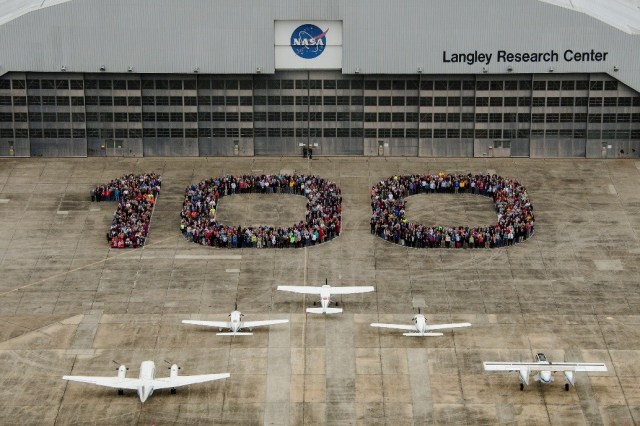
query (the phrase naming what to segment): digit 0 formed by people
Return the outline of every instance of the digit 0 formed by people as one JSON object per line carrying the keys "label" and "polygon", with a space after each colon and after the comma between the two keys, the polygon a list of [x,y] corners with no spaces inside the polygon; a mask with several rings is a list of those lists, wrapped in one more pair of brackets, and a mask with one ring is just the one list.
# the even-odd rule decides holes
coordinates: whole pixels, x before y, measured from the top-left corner
{"label": "digit 0 formed by people", "polygon": [[118,202],[111,226],[107,234],[107,240],[111,248],[138,248],[144,245],[148,231],[154,206],[160,190],[161,182],[161,176],[153,173],[139,175],[131,174],[113,180],[106,184],[100,185],[91,190],[91,199],[96,202],[107,201],[114,201]]}
{"label": "digit 0 formed by people", "polygon": [[[371,191],[371,233],[383,239],[400,245],[419,248],[496,248],[521,242],[532,236],[534,232],[534,214],[526,189],[516,180],[501,177],[497,175],[467,174],[441,174],[423,175],[393,176],[376,184]],[[459,194],[466,193],[492,197],[498,218],[497,222],[491,225],[473,227],[462,225],[449,226],[427,225],[411,222],[406,216],[405,209],[408,196],[421,193],[450,193]]]}
{"label": "digit 0 formed by people", "polygon": [[[334,183],[316,176],[292,175],[228,176],[212,178],[186,188],[185,198],[181,214],[180,230],[187,239],[201,245],[223,248],[296,248],[315,245],[331,240],[341,233],[341,224],[342,198],[340,189]],[[269,226],[228,226],[217,223],[216,214],[219,199],[225,196],[245,193],[259,193],[266,194],[283,193],[303,196],[307,199],[305,219],[288,227],[280,228]]]}

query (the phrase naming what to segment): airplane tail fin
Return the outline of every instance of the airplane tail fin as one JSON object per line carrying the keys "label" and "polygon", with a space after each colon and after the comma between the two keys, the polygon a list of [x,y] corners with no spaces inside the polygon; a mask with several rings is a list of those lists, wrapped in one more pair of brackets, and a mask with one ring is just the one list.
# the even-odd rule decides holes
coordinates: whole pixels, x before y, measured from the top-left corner
{"label": "airplane tail fin", "polygon": [[325,308],[327,309],[319,308],[307,308],[306,311],[307,313],[318,314],[324,314],[322,313],[331,314],[341,313],[343,312],[342,308]]}
{"label": "airplane tail fin", "polygon": [[424,333],[415,332],[411,332],[409,333],[403,333],[404,336],[419,337],[432,337],[443,336],[443,333],[434,333],[430,332]]}
{"label": "airplane tail fin", "polygon": [[253,333],[249,332],[219,332],[215,334],[219,336],[246,336],[253,335]]}

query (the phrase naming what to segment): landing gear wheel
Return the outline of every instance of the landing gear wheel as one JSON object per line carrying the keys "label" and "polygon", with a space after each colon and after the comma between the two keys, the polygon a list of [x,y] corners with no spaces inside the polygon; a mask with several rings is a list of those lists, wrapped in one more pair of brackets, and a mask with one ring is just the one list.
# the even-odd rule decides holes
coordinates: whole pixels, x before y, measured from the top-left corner
{"label": "landing gear wheel", "polygon": [[176,394],[177,392],[176,388],[171,388],[171,394]]}
{"label": "landing gear wheel", "polygon": [[118,391],[117,391],[119,396],[125,395],[124,394],[124,390],[122,389],[118,389]]}
{"label": "landing gear wheel", "polygon": [[565,383],[564,387],[565,391],[569,391],[569,387],[570,387],[569,383]]}
{"label": "landing gear wheel", "polygon": [[339,306],[339,302],[336,301],[335,304],[336,307]]}
{"label": "landing gear wheel", "polygon": [[523,391],[524,389],[524,384],[522,383],[520,383],[520,391]]}
{"label": "landing gear wheel", "polygon": [[313,306],[316,306],[317,304],[318,303],[314,301],[313,304]]}

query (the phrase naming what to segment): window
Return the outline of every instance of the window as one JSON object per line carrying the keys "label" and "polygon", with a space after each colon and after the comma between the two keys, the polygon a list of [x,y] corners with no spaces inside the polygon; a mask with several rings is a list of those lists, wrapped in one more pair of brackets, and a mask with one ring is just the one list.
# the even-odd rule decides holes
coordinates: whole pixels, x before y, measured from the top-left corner
{"label": "window", "polygon": [[16,122],[27,122],[28,120],[28,114],[26,113],[21,113],[15,112],[14,115],[13,121]]}
{"label": "window", "polygon": [[391,90],[391,81],[389,80],[380,80],[378,83],[378,89],[381,90]]}
{"label": "window", "polygon": [[531,114],[531,121],[534,123],[544,123],[545,117],[546,116],[542,113],[537,113],[539,114]]}
{"label": "window", "polygon": [[295,80],[295,85],[296,89],[308,89],[308,81],[306,80]]}
{"label": "window", "polygon": [[351,99],[351,105],[363,105],[364,98],[361,96],[352,96]]}
{"label": "window", "polygon": [[560,98],[560,105],[563,106],[573,106],[574,104],[574,98],[570,97],[564,97]]}
{"label": "window", "polygon": [[245,122],[252,122],[253,120],[253,113],[249,112],[241,112],[240,115],[240,121]]}
{"label": "window", "polygon": [[[183,113],[179,112],[171,112],[170,115],[170,121],[173,122],[183,122],[184,120]],[[158,113],[158,115],[160,114],[162,113]]]}
{"label": "window", "polygon": [[[281,121],[286,122],[294,121],[294,113],[292,112],[282,112],[281,115]],[[237,113],[233,113],[236,114],[237,116]],[[237,119],[236,120],[237,122]]]}
{"label": "window", "polygon": [[324,105],[336,105],[336,96],[324,96],[323,103],[324,101]]}
{"label": "window", "polygon": [[448,113],[447,116],[447,122],[456,123],[460,122],[460,113]]}
{"label": "window", "polygon": [[588,122],[591,123],[600,123],[602,120],[602,114],[593,113],[589,113],[591,114],[588,114]]}
{"label": "window", "polygon": [[337,89],[346,89],[346,90],[350,89],[350,80],[338,80],[337,83]]}
{"label": "window", "polygon": [[[220,106],[225,105],[224,98],[224,96],[212,96],[211,99],[211,105]],[[266,97],[262,96],[254,98],[256,99],[256,104],[258,105],[258,98],[260,98],[261,99],[263,103],[259,104],[260,105],[266,105]]]}
{"label": "window", "polygon": [[517,90],[518,84],[518,82],[514,80],[508,80],[504,82],[504,90]]}
{"label": "window", "polygon": [[587,100],[590,98],[584,97],[576,97],[575,100],[575,106],[587,106],[589,101]]}
{"label": "window", "polygon": [[362,122],[364,116],[362,112],[351,112],[350,114],[352,123],[353,122]]}
{"label": "window", "polygon": [[589,88],[589,82],[586,80],[581,80],[577,81],[576,80],[576,85],[575,89],[578,90],[588,90]]}
{"label": "window", "polygon": [[204,112],[198,112],[198,119],[200,122],[211,121],[211,112],[202,111]]}
{"label": "window", "polygon": [[419,115],[418,113],[408,112],[404,115],[406,115],[406,119],[405,117],[406,122],[411,122],[415,123],[419,121]]}
{"label": "window", "polygon": [[422,138],[432,138],[433,136],[433,134],[432,129],[419,129],[419,137]]}
{"label": "window", "polygon": [[158,128],[156,131],[157,137],[161,138],[162,137],[170,137],[170,129],[168,128]]}
{"label": "window", "polygon": [[490,84],[490,90],[497,90],[502,91],[503,89],[503,81],[491,81]]}
{"label": "window", "polygon": [[445,97],[435,97],[434,100],[434,106],[447,106],[447,98]]}
{"label": "window", "polygon": [[54,96],[42,96],[42,105],[56,105],[56,97]]}
{"label": "window", "polygon": [[99,112],[100,122],[113,122],[113,113],[109,112],[101,112],[100,114]]}
{"label": "window", "polygon": [[596,98],[590,97],[589,100],[589,106],[602,106],[602,98]]}
{"label": "window", "polygon": [[587,114],[585,113],[575,113],[574,116],[574,122],[577,123],[583,123],[587,122]]}
{"label": "window", "polygon": [[326,137],[336,137],[336,129],[334,128],[326,128],[324,129],[323,130],[323,136]]}
{"label": "window", "polygon": [[632,98],[628,97],[619,97],[621,98],[617,98],[618,104],[618,106],[631,106],[632,100]]}
{"label": "window", "polygon": [[489,138],[495,139],[499,139],[502,138],[502,130],[500,129],[489,129]]}
{"label": "window", "polygon": [[473,138],[474,136],[474,129],[461,129],[461,138]]}
{"label": "window", "polygon": [[460,97],[456,96],[452,97],[449,97],[447,98],[447,102],[448,106],[459,106],[461,105],[461,101]]}
{"label": "window", "polygon": [[436,138],[446,138],[447,136],[447,129],[433,129],[433,137]]}
{"label": "window", "polygon": [[118,106],[126,106],[127,104],[127,97],[121,96],[123,97],[114,97],[113,100],[113,105]]}
{"label": "window", "polygon": [[323,88],[326,89],[336,89],[336,81],[334,80],[324,80],[323,83]]}
{"label": "window", "polygon": [[405,137],[408,138],[417,138],[418,136],[418,129],[406,129],[405,132]]}
{"label": "window", "polygon": [[548,81],[547,84],[547,90],[560,90],[561,84],[561,82],[559,81]]}
{"label": "window", "polygon": [[476,106],[488,106],[489,104],[489,98],[485,97],[477,97],[476,100]]}
{"label": "window", "polygon": [[170,129],[170,137],[175,138],[183,138],[184,136],[184,129],[182,128],[174,128]]}
{"label": "window", "polygon": [[546,99],[543,97],[534,97],[532,100],[532,106],[545,106],[546,102]]}
{"label": "window", "polygon": [[[86,121],[89,122],[97,122],[99,121],[97,112],[87,112],[86,115]],[[155,114],[154,117],[155,119]]]}
{"label": "window", "polygon": [[616,121],[616,114],[614,113],[604,113],[606,114],[602,114],[602,122],[605,123],[615,123]]}
{"label": "window", "polygon": [[475,121],[478,123],[484,123],[488,122],[488,114],[484,113],[476,113],[475,116]]}
{"label": "window", "polygon": [[169,104],[169,97],[167,96],[156,96],[155,101],[155,105],[160,106],[168,106]]}
{"label": "window", "polygon": [[433,90],[433,81],[427,80],[422,80],[420,83],[420,90]]}
{"label": "window", "polygon": [[546,90],[546,81],[534,81],[533,84],[533,90]]}
{"label": "window", "polygon": [[259,121],[263,122],[267,121],[267,117],[266,112],[263,112],[257,111],[255,112],[254,113],[254,121]]}
{"label": "window", "polygon": [[502,114],[500,113],[490,113],[489,116],[489,122],[496,123],[501,123],[502,121]]}
{"label": "window", "polygon": [[462,113],[461,116],[461,121],[464,122],[474,122],[475,117],[473,113]]}
{"label": "window", "polygon": [[502,106],[503,102],[502,98],[500,97],[491,97],[490,100],[490,106]]}
{"label": "window", "polygon": [[343,122],[344,121],[350,121],[348,112],[339,112],[338,111],[336,120],[339,121]]}
{"label": "window", "polygon": [[517,114],[515,113],[504,113],[503,117],[503,121],[506,122],[517,122]]}
{"label": "window", "polygon": [[606,81],[604,84],[604,90],[617,90],[618,88],[618,82],[616,81]]}
{"label": "window", "polygon": [[387,97],[379,97],[378,100],[378,105],[381,106],[391,106],[391,97]]}
{"label": "window", "polygon": [[575,81],[571,80],[566,80],[561,82],[561,89],[564,90],[574,90],[575,88]]}
{"label": "window", "polygon": [[12,87],[14,90],[19,89],[21,90],[26,88],[26,82],[23,80],[11,80]]}
{"label": "window", "polygon": [[281,99],[281,104],[284,105],[294,105],[294,97],[292,96],[282,96]]}
{"label": "window", "polygon": [[131,122],[141,122],[142,120],[142,114],[140,113],[128,113],[128,121]]}
{"label": "window", "polygon": [[268,121],[272,122],[281,121],[280,118],[280,112],[273,112],[269,111],[267,117],[268,115]]}
{"label": "window", "polygon": [[504,106],[517,106],[518,104],[518,98],[516,97],[505,97],[504,100]]}
{"label": "window", "polygon": [[571,113],[561,113],[560,116],[560,122],[566,123],[570,123],[573,122],[573,114]]}
{"label": "window", "polygon": [[518,83],[519,90],[531,90],[532,86],[531,81],[527,80],[519,80]]}
{"label": "window", "polygon": [[323,117],[323,121],[332,122],[336,121],[336,113],[334,112],[324,112]]}
{"label": "window", "polygon": [[460,129],[456,129],[458,128],[454,129],[447,129],[447,138],[459,138],[460,136]]}
{"label": "window", "polygon": [[559,122],[559,114],[557,113],[547,113],[546,116],[546,122],[549,123],[555,123]]}
{"label": "window", "polygon": [[404,106],[405,104],[405,98],[402,96],[396,96],[392,97],[392,105],[395,106]]}
{"label": "window", "polygon": [[227,106],[237,106],[239,102],[238,97],[239,96],[228,96],[225,98],[225,102]]}
{"label": "window", "polygon": [[243,138],[252,138],[254,133],[252,128],[241,128],[240,131],[240,136]]}
{"label": "window", "polygon": [[72,137],[75,138],[81,138],[79,139],[85,138],[85,129],[73,129],[72,132]]}
{"label": "window", "polygon": [[280,105],[280,96],[268,96],[267,99],[268,105]]}
{"label": "window", "polygon": [[225,121],[225,117],[226,117],[224,112],[212,112],[211,115],[211,121],[217,122],[221,122]]}
{"label": "window", "polygon": [[421,113],[419,114],[420,120],[420,122],[433,122],[432,113]]}
{"label": "window", "polygon": [[392,121],[395,122],[404,122],[405,120],[405,118],[404,113],[400,112],[401,113],[395,112],[393,113],[392,114]]}
{"label": "window", "polygon": [[[140,81],[138,80],[127,80],[127,86],[128,90],[132,91],[135,90],[140,90],[141,86]],[[73,80],[72,82],[72,90],[73,88]]]}
{"label": "window", "polygon": [[420,106],[432,106],[433,104],[433,98],[429,97],[420,97]]}
{"label": "window", "polygon": [[169,122],[170,120],[170,114],[167,112],[157,112],[156,115],[156,121],[161,122]]}
{"label": "window", "polygon": [[391,114],[389,113],[378,113],[378,122],[391,122]]}
{"label": "window", "polygon": [[114,113],[114,121],[117,122],[127,122],[128,120],[127,113],[123,113],[118,112]]}
{"label": "window", "polygon": [[591,81],[590,84],[590,90],[603,90],[603,81]]}
{"label": "window", "polygon": [[67,106],[70,104],[70,100],[68,96],[56,96],[56,105],[61,106]]}
{"label": "window", "polygon": [[253,98],[250,96],[240,96],[240,105],[243,106],[249,106],[253,105]]}
{"label": "window", "polygon": [[556,97],[549,97],[551,98],[547,98],[547,106],[560,106],[560,98]]}
{"label": "window", "polygon": [[172,106],[182,106],[183,104],[183,102],[182,97],[178,96],[172,96],[170,97],[169,98],[169,104]]}
{"label": "window", "polygon": [[475,90],[475,81],[471,80],[466,80],[462,81],[462,90]]}
{"label": "window", "polygon": [[529,97],[519,97],[518,100],[518,106],[531,106],[531,98]]}
{"label": "window", "polygon": [[626,123],[630,122],[631,118],[631,114],[625,113],[619,113],[617,116],[617,122],[620,123]]}
{"label": "window", "polygon": [[390,138],[391,136],[391,129],[378,129],[378,137],[381,138]]}
{"label": "window", "polygon": [[56,122],[56,113],[42,113],[42,121],[45,122]]}
{"label": "window", "polygon": [[435,113],[434,112],[433,117],[434,122],[446,122],[447,118],[447,114],[445,113]]}
{"label": "window", "polygon": [[603,106],[617,106],[617,98],[615,97],[605,97],[603,100]]}

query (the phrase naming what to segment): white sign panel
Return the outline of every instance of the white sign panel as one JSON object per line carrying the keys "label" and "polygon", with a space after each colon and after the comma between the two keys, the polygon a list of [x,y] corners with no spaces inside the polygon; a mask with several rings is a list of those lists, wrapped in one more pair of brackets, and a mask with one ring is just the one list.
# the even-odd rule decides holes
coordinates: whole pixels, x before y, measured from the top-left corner
{"label": "white sign panel", "polygon": [[275,21],[275,69],[342,69],[342,21]]}

